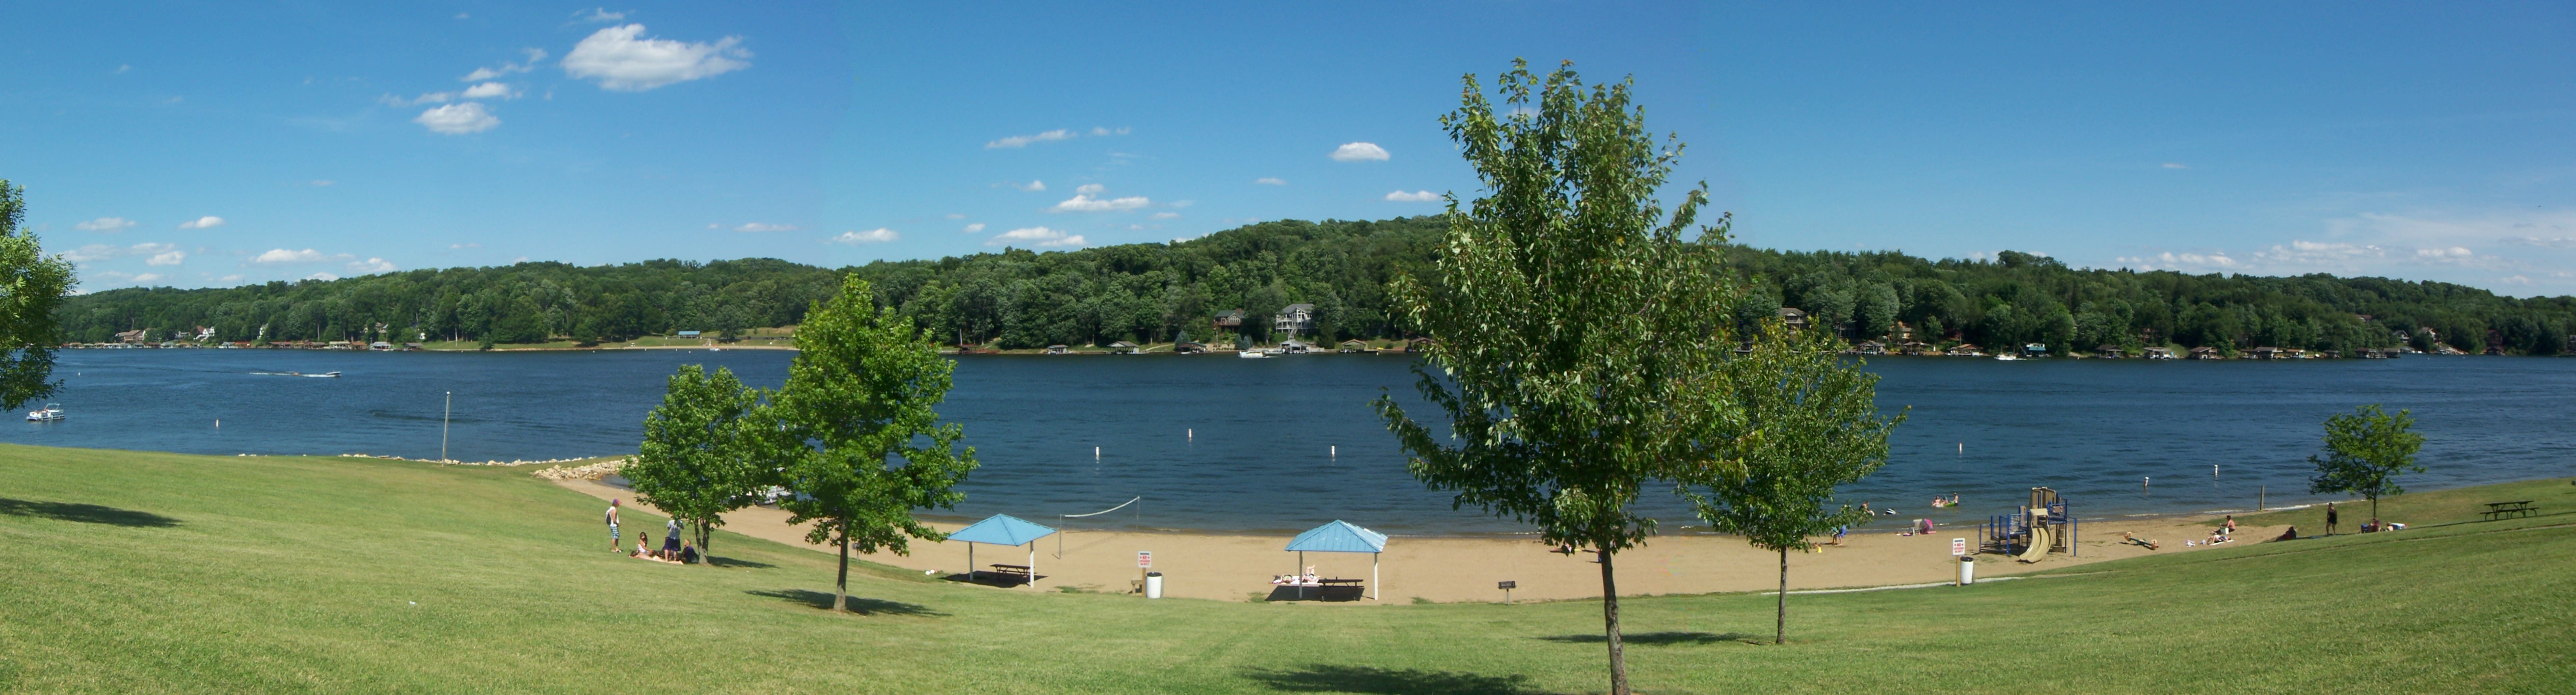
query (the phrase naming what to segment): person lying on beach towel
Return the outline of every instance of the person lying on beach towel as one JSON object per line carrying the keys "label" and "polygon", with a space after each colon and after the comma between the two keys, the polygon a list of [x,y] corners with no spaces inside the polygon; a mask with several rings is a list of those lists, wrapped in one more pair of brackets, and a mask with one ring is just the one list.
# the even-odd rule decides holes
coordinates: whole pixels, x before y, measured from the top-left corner
{"label": "person lying on beach towel", "polygon": [[2151,550],[2156,550],[2160,549],[2159,545],[2152,541],[2137,539],[2129,532],[2122,532],[2121,535],[2125,544],[2135,545],[2147,548]]}

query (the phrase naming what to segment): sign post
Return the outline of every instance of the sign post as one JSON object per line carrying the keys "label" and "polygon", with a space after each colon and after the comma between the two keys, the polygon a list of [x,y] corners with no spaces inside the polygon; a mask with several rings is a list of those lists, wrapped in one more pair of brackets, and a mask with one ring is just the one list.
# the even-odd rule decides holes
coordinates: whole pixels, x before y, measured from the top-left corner
{"label": "sign post", "polygon": [[1511,605],[1510,593],[1516,586],[1516,581],[1499,581],[1497,585],[1499,589],[1505,592],[1506,596],[1506,605]]}
{"label": "sign post", "polygon": [[1974,559],[1968,556],[1967,538],[1953,538],[1951,546],[1951,551],[1954,557],[1958,558],[1958,574],[1957,585],[1964,586],[1973,582],[1973,571]]}
{"label": "sign post", "polygon": [[1148,581],[1148,572],[1152,564],[1152,553],[1148,551],[1139,551],[1137,555],[1137,565],[1139,569],[1139,580],[1137,580],[1137,590],[1140,594],[1145,592]]}

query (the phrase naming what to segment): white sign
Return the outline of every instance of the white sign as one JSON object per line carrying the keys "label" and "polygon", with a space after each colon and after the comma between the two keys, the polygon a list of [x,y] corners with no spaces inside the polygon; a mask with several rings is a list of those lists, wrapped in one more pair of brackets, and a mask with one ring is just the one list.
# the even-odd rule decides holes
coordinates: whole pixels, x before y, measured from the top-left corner
{"label": "white sign", "polygon": [[1967,555],[1967,539],[1963,538],[1954,538],[1952,541],[1951,551],[1953,556],[1963,556]]}
{"label": "white sign", "polygon": [[1137,558],[1137,564],[1140,569],[1149,569],[1152,565],[1152,553],[1149,551],[1139,551]]}

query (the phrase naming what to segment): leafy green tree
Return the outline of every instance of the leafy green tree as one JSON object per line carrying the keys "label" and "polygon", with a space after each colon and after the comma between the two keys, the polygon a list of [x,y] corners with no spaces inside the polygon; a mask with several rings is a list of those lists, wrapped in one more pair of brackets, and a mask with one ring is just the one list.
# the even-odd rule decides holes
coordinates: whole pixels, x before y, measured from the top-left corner
{"label": "leafy green tree", "polygon": [[710,376],[701,365],[683,365],[668,380],[664,403],[648,414],[638,454],[621,470],[641,500],[694,527],[700,552],[710,552],[711,528],[724,525],[722,514],[755,503],[755,493],[776,476],[766,464],[773,458],[765,445],[775,440],[776,425],[760,403],[760,391],[744,386],[729,369],[720,368]]}
{"label": "leafy green tree", "polygon": [[1792,331],[1774,318],[1748,347],[1750,351],[1729,360],[1724,373],[1737,430],[1725,457],[1741,464],[1741,470],[1712,475],[1693,470],[1677,478],[1698,513],[1716,531],[1742,536],[1751,546],[1778,552],[1780,589],[1775,618],[1775,645],[1784,641],[1788,552],[1814,549],[1813,537],[1868,520],[1868,512],[1835,503],[1836,487],[1860,480],[1886,464],[1889,434],[1905,417],[1882,418],[1873,398],[1877,376],[1838,356],[1844,344],[1818,331]]}
{"label": "leafy green tree", "polygon": [[799,495],[781,503],[795,525],[813,522],[807,541],[835,545],[841,554],[833,610],[846,609],[848,556],[853,546],[868,554],[883,548],[908,555],[908,537],[940,542],[946,535],[914,518],[914,508],[950,508],[964,496],[954,490],[977,465],[972,447],[958,449],[963,427],[954,423],[941,424],[935,408],[950,388],[954,363],[937,354],[936,340],[888,307],[878,308],[869,282],[852,276],[845,279],[837,296],[810,313],[793,338],[800,351],[791,364],[788,380],[772,400],[784,427],[783,439],[797,443],[782,474],[784,487]]}
{"label": "leafy green tree", "polygon": [[55,347],[61,340],[56,310],[75,283],[71,265],[60,257],[44,255],[39,237],[20,227],[24,219],[24,189],[0,178],[0,408],[14,409],[29,401],[50,396],[60,384],[50,379]]}
{"label": "leafy green tree", "polygon": [[2404,490],[2393,478],[2404,473],[2421,473],[2426,469],[2413,459],[2424,441],[2424,436],[2410,431],[2413,423],[2409,409],[2392,415],[2384,413],[2378,403],[2359,407],[2352,413],[2338,413],[2325,421],[2325,457],[2310,456],[2308,460],[2318,472],[2311,482],[2311,493],[2346,493],[2363,495],[2372,503],[2372,518],[2377,519],[2377,500],[2384,495],[2402,494]]}
{"label": "leafy green tree", "polygon": [[1472,507],[1535,525],[1545,542],[1588,547],[1598,558],[1613,693],[1628,694],[1613,557],[1652,535],[1655,521],[1630,510],[1643,484],[1671,466],[1693,461],[1716,470],[1715,446],[1702,438],[1727,407],[1714,388],[1727,341],[1720,339],[1727,290],[1707,243],[1724,239],[1724,224],[1701,231],[1700,244],[1682,239],[1706,199],[1705,186],[1693,189],[1667,220],[1652,196],[1666,178],[1682,144],[1658,145],[1631,106],[1628,81],[1586,89],[1568,63],[1541,81],[1518,60],[1496,82],[1503,104],[1490,103],[1472,75],[1466,76],[1462,108],[1441,118],[1489,194],[1464,209],[1451,197],[1434,279],[1400,274],[1389,290],[1404,323],[1430,339],[1426,360],[1415,367],[1420,393],[1445,411],[1447,433],[1414,420],[1388,395],[1373,403],[1408,452],[1410,473],[1434,489],[1454,491],[1453,507]]}

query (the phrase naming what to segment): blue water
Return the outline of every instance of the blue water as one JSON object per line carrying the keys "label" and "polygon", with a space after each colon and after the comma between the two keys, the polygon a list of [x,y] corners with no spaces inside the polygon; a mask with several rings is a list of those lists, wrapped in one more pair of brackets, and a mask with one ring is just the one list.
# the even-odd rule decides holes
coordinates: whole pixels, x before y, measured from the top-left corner
{"label": "blue water", "polygon": [[[2414,357],[2391,361],[2179,362],[1889,358],[1874,362],[1884,408],[1912,407],[1885,470],[1847,489],[1850,497],[1950,524],[2004,511],[2031,486],[2055,487],[2086,517],[2250,509],[2264,490],[2272,507],[2312,501],[2304,486],[2324,417],[2368,402],[2412,410],[2428,440],[2421,458],[2429,470],[2401,481],[2418,490],[2576,473],[2576,358]],[[1088,522],[1109,526],[1256,531],[1295,530],[1338,518],[1400,534],[1522,531],[1515,523],[1449,509],[1447,495],[1425,490],[1404,471],[1402,454],[1366,403],[1384,388],[1411,398],[1407,357],[1320,355],[1263,360],[1224,357],[980,356],[961,358],[944,416],[962,424],[981,461],[953,518],[1004,512],[1044,522],[1142,497],[1140,504]],[[199,453],[439,455],[442,398],[454,392],[448,456],[461,460],[561,458],[631,453],[671,370],[688,362],[730,367],[753,385],[777,386],[793,353],[749,350],[528,353],[370,353],[244,350],[71,350],[60,356],[66,422],[0,422],[0,442]],[[1694,523],[1682,507],[1654,493],[1648,508],[1669,527]],[[252,372],[334,371],[338,379],[261,376]],[[1930,496],[1963,494],[1960,509],[1931,510]]]}

